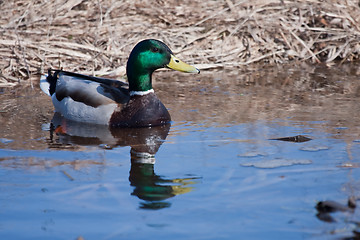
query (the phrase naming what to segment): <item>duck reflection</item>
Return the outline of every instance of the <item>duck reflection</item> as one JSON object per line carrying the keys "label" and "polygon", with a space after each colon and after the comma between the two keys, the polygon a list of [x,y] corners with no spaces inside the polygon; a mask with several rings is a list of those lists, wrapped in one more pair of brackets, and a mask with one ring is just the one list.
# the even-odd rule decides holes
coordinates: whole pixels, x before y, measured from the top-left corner
{"label": "duck reflection", "polygon": [[[161,126],[146,128],[122,128],[112,129],[105,126],[87,124],[70,121],[62,117],[58,114],[55,114],[52,121],[50,132],[50,147],[56,147],[77,145],[84,146],[100,146],[106,149],[111,149],[118,146],[130,146],[131,166],[129,177],[130,185],[134,187],[132,194],[142,200],[140,204],[140,208],[145,209],[160,209],[170,207],[171,203],[166,200],[177,195],[187,193],[193,189],[191,185],[195,184],[196,177],[170,179],[157,175],[154,170],[155,159],[155,155],[167,136],[170,129],[170,124]],[[55,142],[54,135],[58,136]]]}

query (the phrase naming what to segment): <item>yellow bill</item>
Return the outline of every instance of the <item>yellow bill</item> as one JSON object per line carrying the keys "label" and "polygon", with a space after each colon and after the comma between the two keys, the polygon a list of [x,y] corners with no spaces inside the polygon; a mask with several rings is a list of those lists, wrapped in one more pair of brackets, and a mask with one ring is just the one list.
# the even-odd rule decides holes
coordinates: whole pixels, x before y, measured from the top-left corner
{"label": "yellow bill", "polygon": [[171,55],[171,57],[170,61],[167,66],[168,67],[174,70],[181,71],[181,72],[194,73],[200,73],[200,70],[199,70],[193,66],[185,63],[179,59],[177,58],[173,55]]}

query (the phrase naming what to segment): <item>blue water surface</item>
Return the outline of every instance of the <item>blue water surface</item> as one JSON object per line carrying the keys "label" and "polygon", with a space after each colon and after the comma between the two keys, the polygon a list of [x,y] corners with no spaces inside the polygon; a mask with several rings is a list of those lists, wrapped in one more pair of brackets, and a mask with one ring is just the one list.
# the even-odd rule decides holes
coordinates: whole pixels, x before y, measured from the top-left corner
{"label": "blue water surface", "polygon": [[[351,81],[351,77],[332,74],[320,67],[315,69],[291,69],[291,86],[284,86],[283,70],[271,77],[264,67],[253,72],[261,78],[252,80],[248,73],[225,78],[223,74],[199,79],[183,86],[182,74],[177,81],[160,77],[156,86],[160,98],[169,109],[173,120],[172,125],[158,128],[113,131],[105,127],[81,125],[55,118],[49,97],[40,94],[40,89],[21,91],[17,95],[1,93],[0,135],[0,239],[84,239],[88,240],[133,239],[211,240],[232,239],[342,239],[356,237],[359,220],[358,210],[330,213],[331,221],[321,219],[315,207],[319,201],[330,200],[346,205],[349,197],[359,198],[360,158],[359,115],[360,107],[357,94],[350,91],[358,86],[358,81]],[[312,140],[304,142],[279,141],[274,139],[302,135]],[[328,73],[328,87],[315,88],[318,77]],[[55,131],[61,125],[66,132]]]}
{"label": "blue water surface", "polygon": [[[161,200],[144,200],[134,195],[134,188],[129,181],[129,173],[131,166],[129,147],[118,147],[111,149],[103,149],[99,147],[86,147],[81,151],[51,150],[42,151],[32,150],[17,151],[4,149],[0,153],[2,161],[0,191],[1,206],[0,239],[75,239],[81,235],[84,239],[231,239],[321,239],[324,232],[331,231],[331,227],[317,219],[315,207],[317,201],[327,199],[346,201],[347,191],[342,191],[345,185],[351,186],[353,179],[358,179],[360,175],[358,168],[341,168],[341,163],[349,161],[348,144],[341,140],[327,138],[326,134],[315,131],[309,136],[317,140],[301,143],[267,140],[275,136],[289,136],[303,133],[304,129],[297,127],[282,126],[277,123],[258,123],[227,126],[202,126],[195,123],[177,123],[170,128],[169,134],[157,153],[153,176],[169,181],[158,181],[159,186],[171,186],[178,190]],[[290,161],[290,165],[278,165],[263,168],[242,165],[248,163],[264,162],[279,159]],[[359,154],[359,143],[353,143],[352,150],[353,155]],[[291,164],[291,160],[299,160],[300,164]],[[159,205],[159,207],[146,208],[150,204]],[[311,148],[318,145],[318,150]]]}

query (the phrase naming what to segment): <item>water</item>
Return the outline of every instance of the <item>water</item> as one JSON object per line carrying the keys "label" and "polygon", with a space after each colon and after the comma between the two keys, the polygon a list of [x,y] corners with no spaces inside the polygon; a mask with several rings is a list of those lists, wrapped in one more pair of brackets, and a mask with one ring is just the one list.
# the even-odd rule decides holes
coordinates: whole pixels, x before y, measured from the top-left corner
{"label": "water", "polygon": [[[360,135],[359,73],[356,66],[304,66],[255,67],[236,72],[215,71],[198,75],[175,74],[171,72],[156,73],[155,90],[164,104],[168,107],[173,120],[172,125],[155,128],[116,130],[69,122],[54,114],[50,99],[37,88],[32,90],[27,86],[0,90],[0,239],[269,239],[336,239],[350,237],[356,239],[357,224],[360,220],[358,210],[351,212],[336,212],[329,215],[337,222],[327,222],[318,218],[315,207],[318,201],[331,200],[345,205],[349,197],[359,197]],[[305,142],[288,142],[269,139],[288,137],[302,135],[313,139]]]}

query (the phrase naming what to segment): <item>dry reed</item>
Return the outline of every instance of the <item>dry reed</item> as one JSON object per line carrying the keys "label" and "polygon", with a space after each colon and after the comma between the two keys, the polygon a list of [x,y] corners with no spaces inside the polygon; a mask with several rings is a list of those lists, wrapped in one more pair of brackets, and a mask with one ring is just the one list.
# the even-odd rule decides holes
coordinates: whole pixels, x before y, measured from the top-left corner
{"label": "dry reed", "polygon": [[271,63],[282,63],[294,60],[314,62],[351,61],[359,59],[360,51],[360,9],[358,0],[297,0],[293,1],[281,0],[273,0],[237,1],[233,0],[213,1],[187,0],[183,1],[115,0],[90,1],[84,0],[55,0],[51,1],[29,0],[0,1],[0,67],[0,86],[13,86],[34,75],[45,72],[49,68],[63,68],[67,70],[99,75],[121,75],[125,73],[124,66],[129,53],[134,45],[139,41],[146,38],[160,39],[169,45],[178,56],[191,63],[195,63],[201,69],[224,67],[236,67],[261,61]]}

